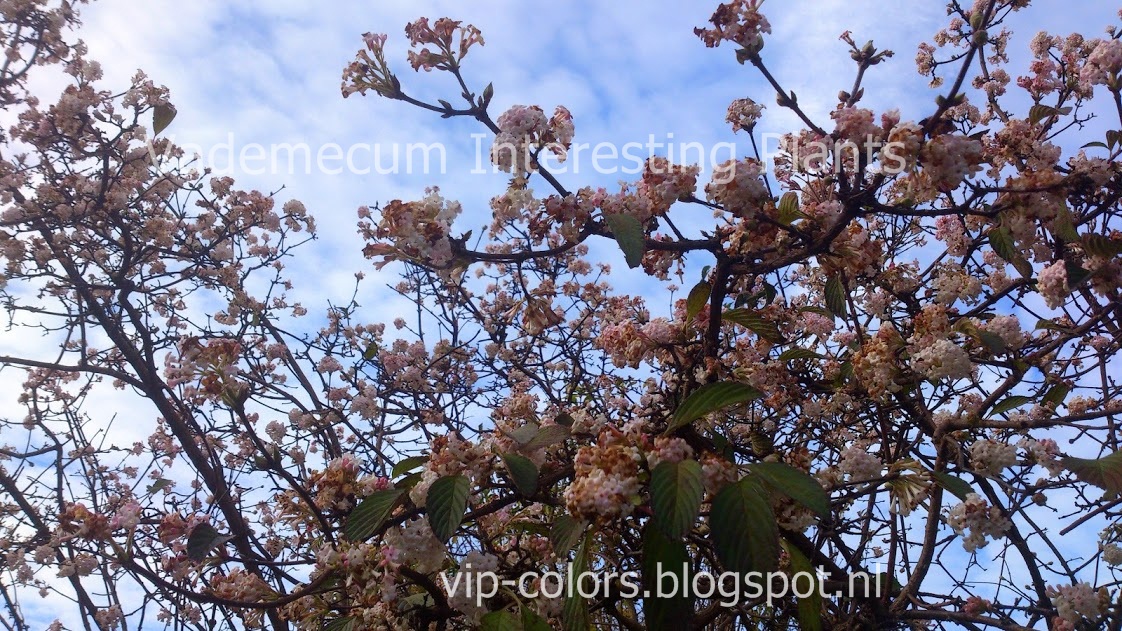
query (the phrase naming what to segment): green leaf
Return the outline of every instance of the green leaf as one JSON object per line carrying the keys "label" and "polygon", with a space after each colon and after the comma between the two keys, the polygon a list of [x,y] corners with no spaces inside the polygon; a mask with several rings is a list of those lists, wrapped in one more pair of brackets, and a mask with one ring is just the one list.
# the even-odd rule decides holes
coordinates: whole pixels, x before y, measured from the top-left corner
{"label": "green leaf", "polygon": [[755,388],[746,384],[733,382],[722,382],[705,385],[692,393],[677,409],[669,422],[666,433],[670,433],[710,413],[727,407],[756,399],[763,396],[761,392]]}
{"label": "green leaf", "polygon": [[1100,147],[1106,149],[1108,148],[1106,144],[1100,141],[1094,141],[1087,143],[1080,148]]}
{"label": "green leaf", "polygon": [[480,620],[479,631],[522,631],[522,626],[519,619],[513,614],[505,610],[491,612],[483,616]]}
{"label": "green leaf", "polygon": [[160,478],[147,487],[147,492],[153,495],[162,490],[169,487],[174,483],[170,479]]}
{"label": "green leaf", "polygon": [[426,499],[427,517],[433,533],[440,541],[445,542],[453,535],[459,526],[467,508],[470,485],[470,480],[462,475],[454,475],[437,479],[429,488]]}
{"label": "green leaf", "polygon": [[405,473],[407,473],[427,463],[430,459],[428,455],[419,455],[406,458],[394,465],[390,476],[395,478]]}
{"label": "green leaf", "polygon": [[210,553],[212,549],[225,543],[233,538],[232,536],[222,535],[210,524],[203,522],[194,527],[188,538],[186,549],[188,558],[193,561],[198,562],[205,560]]}
{"label": "green leaf", "polygon": [[1069,209],[1065,206],[1061,206],[1057,213],[1052,225],[1053,233],[1062,240],[1069,242],[1076,242],[1081,241],[1080,236],[1075,227],[1074,218]]}
{"label": "green leaf", "polygon": [[778,356],[779,361],[788,361],[800,359],[821,359],[822,355],[805,348],[795,347],[786,350]]}
{"label": "green leaf", "polygon": [[516,441],[519,446],[523,447],[531,441],[538,434],[540,427],[538,424],[532,422],[510,431],[508,435]]}
{"label": "green leaf", "polygon": [[774,462],[760,462],[749,465],[748,470],[753,474],[759,477],[771,488],[779,492],[823,518],[827,518],[830,514],[830,507],[829,496],[818,481],[804,471],[784,463]]}
{"label": "green leaf", "polygon": [[1029,121],[1033,124],[1037,124],[1047,118],[1058,114],[1059,112],[1056,108],[1041,104],[1036,104],[1031,106],[1029,112]]}
{"label": "green leaf", "polygon": [[522,631],[552,631],[552,628],[545,619],[540,616],[529,607],[524,604],[521,610],[521,615]]}
{"label": "green leaf", "polygon": [[1070,328],[1048,319],[1039,319],[1034,328],[1034,330],[1046,329],[1068,334],[1072,332]]}
{"label": "green leaf", "polygon": [[355,631],[358,623],[358,619],[352,616],[348,616],[334,619],[324,626],[323,631]]}
{"label": "green leaf", "polygon": [[708,282],[702,281],[692,288],[687,298],[687,320],[692,320],[699,314],[706,304],[709,299],[711,293],[712,287]]}
{"label": "green leaf", "polygon": [[1067,285],[1069,289],[1074,289],[1080,285],[1091,276],[1091,272],[1078,263],[1073,261],[1065,261],[1065,269],[1067,277]]}
{"label": "green leaf", "polygon": [[834,313],[828,308],[819,306],[804,306],[798,308],[797,311],[801,313],[815,313],[823,316],[824,317],[830,318],[834,317]]}
{"label": "green leaf", "polygon": [[394,483],[395,489],[410,490],[420,482],[422,478],[422,472],[413,472],[398,479]]}
{"label": "green leaf", "polygon": [[1064,383],[1057,383],[1044,395],[1041,402],[1044,403],[1051,403],[1057,406],[1057,407],[1063,404],[1067,396],[1071,392],[1071,387]]}
{"label": "green leaf", "polygon": [[344,529],[344,536],[350,541],[362,541],[377,533],[396,506],[399,500],[405,493],[404,489],[397,488],[376,491],[362,500],[348,515]]}
{"label": "green leaf", "polygon": [[1096,234],[1087,234],[1082,237],[1082,243],[1084,251],[1093,256],[1106,259],[1110,259],[1122,253],[1122,240],[1114,240],[1105,236]]}
{"label": "green leaf", "polygon": [[781,197],[777,209],[777,221],[784,226],[789,225],[797,220],[806,218],[808,216],[799,210],[798,195],[793,192],[786,192]]}
{"label": "green leaf", "polygon": [[841,318],[845,317],[847,313],[847,292],[839,275],[835,274],[828,278],[824,289],[824,297],[828,308],[834,316]]}
{"label": "green leaf", "polygon": [[531,440],[521,447],[523,451],[530,452],[556,444],[565,440],[569,437],[571,433],[569,429],[563,425],[554,424],[541,426]]}
{"label": "green leaf", "polygon": [[726,311],[721,315],[724,319],[741,325],[755,332],[760,338],[776,344],[782,343],[784,339],[776,323],[754,310],[741,308]]}
{"label": "green leaf", "polygon": [[162,104],[154,106],[153,111],[153,124],[154,136],[158,136],[161,132],[169,126],[176,116],[177,112],[174,106],[170,104]]}
{"label": "green leaf", "polygon": [[517,454],[507,453],[502,456],[512,479],[519,492],[526,498],[532,498],[537,493],[539,472],[537,466],[528,458]]}
{"label": "green leaf", "polygon": [[704,493],[703,473],[700,464],[694,460],[684,460],[677,463],[666,461],[662,462],[651,471],[650,489],[652,513],[655,524],[671,539],[680,539],[690,531],[698,516]]}
{"label": "green leaf", "polygon": [[990,331],[978,330],[977,335],[979,340],[992,354],[997,355],[1005,353],[1008,349],[1004,339],[999,335]]}
{"label": "green leaf", "polygon": [[954,495],[962,501],[966,501],[968,495],[975,492],[968,483],[957,477],[944,472],[936,471],[931,471],[932,474],[937,484]]}
{"label": "green leaf", "polygon": [[563,514],[556,518],[549,534],[550,543],[554,553],[559,557],[564,558],[579,539],[585,528],[584,523],[568,514]]}
{"label": "green leaf", "polygon": [[619,214],[607,214],[603,217],[612,232],[614,237],[624,254],[627,265],[631,268],[638,267],[641,263],[645,250],[645,231],[640,221],[631,215]]}
{"label": "green leaf", "polygon": [[994,405],[989,414],[991,416],[1004,413],[1022,406],[1033,401],[1032,397],[1020,395],[1011,395]]}
{"label": "green leaf", "polygon": [[379,351],[379,346],[377,342],[371,341],[367,346],[363,353],[363,359],[367,361],[373,360],[377,355]]}
{"label": "green leaf", "polygon": [[693,600],[683,588],[689,579],[690,558],[685,542],[668,537],[658,528],[648,524],[643,531],[642,579],[644,592],[643,605],[645,628],[651,631],[679,631],[692,628]]}
{"label": "green leaf", "polygon": [[1086,459],[1071,457],[1062,458],[1061,462],[1062,466],[1073,473],[1079,480],[1088,483],[1112,493],[1122,493],[1122,451],[1118,451],[1098,459]]}
{"label": "green leaf", "polygon": [[1028,278],[1032,276],[1032,266],[1017,250],[1009,229],[1004,226],[996,226],[989,231],[989,239],[992,249],[1003,259],[1014,266],[1023,277]]}
{"label": "green leaf", "polygon": [[712,541],[718,558],[726,569],[741,573],[756,571],[767,572],[777,570],[779,553],[779,537],[775,518],[765,493],[757,481],[749,477],[727,486],[713,500],[709,518]]}
{"label": "green leaf", "polygon": [[[797,604],[797,614],[801,631],[822,631],[823,627],[821,615],[822,609],[822,593],[816,570],[806,556],[798,548],[783,541],[783,548],[787,551],[790,562],[790,569],[793,576],[798,577],[800,581],[805,580],[802,576],[810,576],[814,586],[807,598],[799,598]],[[805,588],[800,585],[799,593],[805,593]]]}
{"label": "green leaf", "polygon": [[[573,593],[565,593],[562,610],[563,631],[589,631],[591,627],[588,603],[574,588]],[[588,570],[591,542],[592,538],[590,533],[586,533],[582,541],[569,572],[575,577],[580,577]]]}

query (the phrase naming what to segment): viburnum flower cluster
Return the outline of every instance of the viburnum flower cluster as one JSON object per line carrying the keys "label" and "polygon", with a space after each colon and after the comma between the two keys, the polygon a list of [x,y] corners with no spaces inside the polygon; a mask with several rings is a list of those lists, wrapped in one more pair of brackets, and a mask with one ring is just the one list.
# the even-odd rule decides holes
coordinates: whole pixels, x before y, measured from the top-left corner
{"label": "viburnum flower cluster", "polygon": [[574,464],[575,479],[565,492],[565,501],[570,513],[588,521],[608,521],[629,515],[634,507],[634,500],[640,490],[639,467],[643,459],[638,448],[628,443],[626,435],[610,427],[602,431],[596,445],[582,447],[577,453]]}
{"label": "viburnum flower cluster", "polygon": [[372,215],[370,209],[360,210],[360,229],[367,238],[372,240],[391,239],[393,243],[392,249],[380,248],[372,243],[364,252],[368,256],[393,254],[402,258],[426,260],[437,266],[445,266],[452,260],[453,254],[450,233],[452,222],[462,211],[459,202],[447,200],[441,196],[438,186],[426,190],[426,197],[417,202],[392,201],[380,210],[378,224],[371,223]]}
{"label": "viburnum flower cluster", "polygon": [[695,28],[694,31],[708,47],[716,47],[724,40],[748,48],[759,48],[762,44],[761,34],[771,33],[771,26],[766,17],[759,10],[763,0],[733,0],[728,3],[721,3],[710,19],[713,28]]}
{"label": "viburnum flower cluster", "polygon": [[1073,585],[1062,585],[1049,588],[1049,595],[1057,612],[1057,617],[1053,619],[1051,627],[1053,631],[1071,631],[1077,628],[1076,624],[1080,623],[1086,619],[1092,622],[1096,621],[1102,613],[1104,594],[1096,591],[1091,585],[1085,582],[1080,582]]}
{"label": "viburnum flower cluster", "polygon": [[[563,183],[552,171],[576,142],[572,111],[527,104],[493,112],[494,87],[471,74],[465,56],[484,40],[478,27],[448,18],[415,20],[405,27],[415,82],[441,72],[455,88],[447,101],[400,78],[388,36],[368,32],[343,77],[342,95],[374,94],[493,132],[492,160],[512,178],[491,196],[489,227],[474,234],[451,183],[358,210],[363,254],[394,281],[370,289],[359,269],[351,295],[314,308],[294,302],[285,263],[316,229],[307,207],[178,166],[183,153],[162,133],[176,113],[168,92],[139,72],[127,85],[104,87],[101,68],[69,35],[75,3],[0,2],[8,63],[0,69],[0,96],[9,124],[0,141],[0,298],[12,329],[43,337],[0,353],[0,364],[21,392],[0,428],[2,588],[12,628],[28,628],[26,602],[54,598],[88,628],[133,628],[155,620],[187,629],[353,630],[358,629],[732,628],[1111,627],[1122,621],[1114,569],[1122,562],[1115,498],[1122,490],[1118,309],[1122,271],[1122,136],[1110,129],[1122,125],[1118,28],[1099,39],[1042,33],[1029,41],[1024,69],[1007,25],[1027,0],[951,2],[946,26],[918,48],[917,66],[934,87],[927,108],[893,109],[865,80],[891,54],[843,32],[839,51],[856,65],[833,104],[802,105],[762,46],[772,27],[759,0],[726,1],[696,33],[706,47],[730,42],[746,71],[758,72],[790,121],[771,167],[758,155],[735,155],[698,183],[702,167],[651,155],[639,174],[610,187]],[[832,581],[883,572],[885,590],[869,596],[746,598],[729,608],[712,598],[628,598],[610,578],[607,590],[583,597],[552,590],[582,572],[634,572],[649,587],[659,566],[681,584],[704,573],[793,572],[822,567]],[[741,98],[727,106],[724,131],[757,136],[763,105]],[[31,94],[27,76],[58,63],[57,94]],[[143,402],[127,419],[112,417],[105,394]],[[625,264],[642,283],[642,296],[611,285]],[[468,592],[493,576],[505,586],[486,598]],[[536,598],[508,588],[524,579]]]}
{"label": "viburnum flower cluster", "polygon": [[541,151],[546,149],[555,155],[559,162],[564,162],[574,134],[574,127],[572,117],[568,110],[561,105],[556,108],[552,117],[547,119],[541,107],[515,105],[499,117],[497,123],[499,130],[493,141],[491,149],[491,160],[501,170],[521,177],[538,170],[538,157]]}
{"label": "viburnum flower cluster", "polygon": [[735,99],[729,106],[726,118],[726,122],[730,124],[734,132],[745,131],[751,131],[759,120],[765,107],[749,98]]}
{"label": "viburnum flower cluster", "polygon": [[1012,526],[1010,520],[996,507],[990,506],[985,499],[973,492],[966,497],[965,501],[954,506],[948,511],[947,524],[958,534],[965,534],[962,541],[963,548],[968,552],[974,552],[988,544],[987,537],[994,539],[1003,537]]}

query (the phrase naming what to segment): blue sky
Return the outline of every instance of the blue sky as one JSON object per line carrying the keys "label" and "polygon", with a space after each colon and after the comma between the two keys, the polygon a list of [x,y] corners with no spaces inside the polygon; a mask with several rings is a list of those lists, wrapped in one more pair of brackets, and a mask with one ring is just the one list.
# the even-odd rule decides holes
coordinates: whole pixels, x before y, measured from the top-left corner
{"label": "blue sky", "polygon": [[[235,149],[247,143],[305,143],[314,148],[327,143],[444,143],[448,150],[448,173],[376,175],[302,173],[234,174],[239,184],[300,198],[318,218],[322,239],[304,256],[333,262],[326,286],[338,295],[351,284],[353,270],[365,267],[359,256],[361,245],[352,228],[358,205],[419,197],[426,185],[439,184],[445,195],[464,202],[463,232],[486,222],[488,199],[503,190],[504,175],[473,175],[476,141],[470,134],[486,131],[471,121],[449,121],[406,105],[373,97],[342,99],[339,90],[342,67],[354,56],[364,31],[389,33],[389,58],[409,93],[429,101],[443,97],[455,103],[458,91],[446,75],[413,72],[405,61],[404,24],[418,16],[451,17],[478,25],[488,43],[470,53],[464,72],[476,90],[493,81],[495,117],[512,104],[538,104],[548,112],[561,103],[574,114],[578,142],[646,142],[651,133],[657,140],[696,141],[706,146],[731,141],[747,156],[746,136],[734,136],[723,120],[729,100],[746,96],[768,105],[759,131],[786,132],[800,128],[793,114],[774,105],[774,93],[750,67],[737,65],[731,48],[706,49],[691,30],[705,22],[716,3],[653,1],[539,3],[511,2],[335,2],[328,10],[305,2],[265,0],[247,2],[102,0],[87,8],[82,36],[105,66],[108,84],[121,86],[138,66],[169,87],[180,114],[167,132],[176,142],[212,147],[234,133]],[[914,50],[947,20],[941,1],[812,0],[763,4],[774,31],[762,55],[784,86],[798,94],[801,106],[825,126],[839,90],[851,87],[854,67],[837,35],[848,29],[859,42],[871,39],[898,54],[868,74],[865,104],[878,112],[898,106],[908,120],[928,115],[935,95],[914,71]],[[1098,34],[1114,12],[1101,3],[1046,0],[1017,23],[1030,22],[1010,48],[1020,56],[1029,37],[1039,29]],[[571,189],[587,184],[611,186],[624,175],[599,175],[588,169],[559,177]],[[625,274],[616,282],[641,282],[637,275]]]}
{"label": "blue sky", "polygon": [[[378,277],[364,258],[354,228],[358,206],[422,196],[425,185],[439,184],[445,196],[463,201],[466,214],[457,231],[479,230],[489,215],[487,200],[503,190],[506,175],[473,175],[475,134],[486,131],[469,121],[449,121],[406,105],[369,96],[340,97],[341,70],[352,59],[365,31],[389,33],[389,58],[408,93],[426,100],[456,100],[458,91],[444,75],[412,72],[405,60],[404,24],[420,16],[458,18],[480,27],[487,43],[469,54],[464,72],[475,89],[494,83],[493,116],[514,104],[538,104],[549,113],[559,103],[572,110],[579,142],[646,142],[648,136],[703,143],[736,142],[747,155],[746,136],[734,136],[723,120],[730,99],[750,97],[768,106],[759,129],[767,133],[799,130],[795,116],[774,105],[774,93],[750,67],[737,65],[732,48],[706,49],[691,29],[704,24],[717,2],[638,0],[537,3],[506,1],[465,2],[443,1],[402,2],[341,0],[325,6],[293,0],[223,1],[101,0],[85,9],[82,37],[106,71],[106,87],[121,89],[138,67],[169,88],[180,114],[166,133],[178,142],[210,147],[234,134],[237,145],[305,142],[313,148],[329,143],[445,143],[449,151],[447,174],[374,174],[270,173],[255,175],[233,173],[239,186],[279,192],[279,202],[292,197],[303,200],[320,225],[320,240],[303,248],[289,267],[300,295],[312,313],[350,295],[356,270],[371,275],[358,301],[382,307],[366,317],[390,322],[405,305],[380,288],[394,277]],[[796,92],[809,115],[826,127],[839,90],[851,87],[854,68],[838,35],[848,29],[859,43],[869,39],[897,55],[868,74],[864,104],[879,112],[899,106],[905,119],[921,119],[933,109],[934,93],[914,70],[915,47],[943,26],[946,16],[942,3],[934,0],[770,0],[763,9],[774,27],[762,56],[785,87]],[[1012,68],[1022,68],[1026,41],[1038,30],[1099,35],[1118,10],[1107,2],[1040,0],[1030,12],[1013,18]],[[598,246],[597,253],[615,264],[614,283],[623,290],[642,288],[639,274],[627,270],[613,244]],[[559,177],[571,189],[587,184],[611,186],[621,177],[588,172]]]}

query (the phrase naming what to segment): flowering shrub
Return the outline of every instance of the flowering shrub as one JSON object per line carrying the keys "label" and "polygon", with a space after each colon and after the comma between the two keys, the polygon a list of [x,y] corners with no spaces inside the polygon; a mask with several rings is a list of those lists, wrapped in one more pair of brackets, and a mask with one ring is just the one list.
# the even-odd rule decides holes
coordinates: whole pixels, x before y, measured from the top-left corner
{"label": "flowering shrub", "polygon": [[[234,181],[155,161],[183,155],[158,135],[176,114],[166,91],[139,73],[123,93],[100,88],[100,67],[64,35],[76,19],[72,3],[0,2],[8,63],[0,71],[0,101],[14,123],[0,138],[0,295],[13,325],[45,332],[54,354],[0,357],[6,376],[23,372],[22,418],[4,419],[0,452],[2,591],[11,628],[28,628],[20,603],[38,594],[75,607],[89,627],[329,629],[764,628],[1103,628],[1122,624],[1117,494],[1122,492],[1117,354],[1122,340],[1121,130],[1079,149],[1062,145],[1092,114],[1122,123],[1122,44],[1113,26],[1104,38],[1039,34],[1027,69],[1009,67],[1005,19],[1028,0],[951,2],[949,26],[918,48],[916,67],[942,92],[924,119],[862,107],[864,74],[893,54],[843,35],[858,77],[826,121],[815,122],[764,62],[771,26],[756,0],[722,3],[697,36],[761,73],[805,127],[786,135],[772,169],[757,155],[729,160],[701,182],[701,168],[652,157],[636,183],[568,191],[550,172],[542,152],[564,159],[581,113],[520,104],[494,118],[491,85],[477,91],[463,64],[484,42],[479,28],[446,18],[407,25],[412,70],[449,73],[463,91],[460,105],[411,97],[384,50],[388,36],[370,33],[343,77],[343,96],[374,94],[449,117],[470,118],[495,134],[491,158],[512,180],[491,202],[495,222],[474,243],[456,223],[462,206],[433,185],[418,199],[359,209],[358,229],[373,266],[405,270],[396,291],[418,304],[416,321],[367,323],[353,300],[328,308],[318,331],[292,325],[309,311],[288,299],[284,261],[316,228],[303,204],[234,188]],[[663,568],[680,584],[704,572],[802,572],[821,567],[814,595],[744,596],[730,606],[711,594],[631,598],[611,579],[591,597],[557,592],[559,572],[637,572],[649,589]],[[143,441],[123,444],[91,422],[102,418],[90,395],[105,386],[130,392],[147,405]],[[589,259],[589,243],[608,238],[666,294],[623,295],[608,283],[610,266]],[[46,102],[26,91],[29,70],[59,64],[70,78],[61,96]],[[724,120],[736,133],[754,134],[764,106],[738,98]],[[474,596],[452,586],[487,575],[533,589]],[[712,224],[690,235],[673,221],[701,205]],[[688,261],[707,265],[685,296],[673,294]],[[1071,558],[1064,537],[1100,542],[1093,558]],[[876,590],[847,592],[849,576],[878,574]],[[668,317],[652,317],[648,301],[668,302]]]}

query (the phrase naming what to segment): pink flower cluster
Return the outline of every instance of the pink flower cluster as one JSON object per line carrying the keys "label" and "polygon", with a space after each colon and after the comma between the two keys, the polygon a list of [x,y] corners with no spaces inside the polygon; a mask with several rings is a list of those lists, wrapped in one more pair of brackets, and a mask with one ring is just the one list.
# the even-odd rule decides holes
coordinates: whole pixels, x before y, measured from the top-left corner
{"label": "pink flower cluster", "polygon": [[500,130],[494,138],[491,149],[491,161],[502,170],[520,176],[537,171],[539,167],[538,154],[543,148],[554,154],[561,163],[565,160],[575,132],[572,116],[564,106],[557,106],[552,117],[547,120],[544,111],[536,105],[526,106],[514,105],[498,118],[497,124]]}
{"label": "pink flower cluster", "polygon": [[[418,52],[409,50],[408,57],[412,69],[430,71],[434,69],[449,70],[455,68],[466,55],[471,46],[475,44],[483,45],[484,41],[479,29],[471,25],[461,26],[462,22],[443,17],[430,26],[428,19],[423,17],[405,26],[405,32],[409,39],[412,47],[425,46]],[[431,49],[426,45],[433,45],[435,50]],[[453,42],[455,36],[457,41]]]}
{"label": "pink flower cluster", "polygon": [[1067,282],[1067,273],[1065,261],[1059,260],[1041,270],[1038,276],[1037,289],[1050,309],[1056,309],[1062,306],[1066,301],[1070,291]]}
{"label": "pink flower cluster", "polygon": [[1104,593],[1095,590],[1089,583],[1079,582],[1073,585],[1064,585],[1049,587],[1047,593],[1057,611],[1057,617],[1052,624],[1052,631],[1074,631],[1076,624],[1082,622],[1085,617],[1093,622],[1103,613],[1104,606],[1103,599]]}
{"label": "pink flower cluster", "polygon": [[982,146],[979,141],[963,136],[951,134],[942,134],[932,139],[923,146],[920,158],[926,178],[937,191],[947,191],[955,189],[969,176],[980,171],[983,157]]}
{"label": "pink flower cluster", "polygon": [[947,523],[956,533],[961,535],[965,531],[969,531],[963,540],[963,546],[966,551],[972,552],[988,544],[987,537],[994,538],[1002,537],[1012,524],[1002,513],[1000,509],[989,506],[986,500],[976,493],[970,493],[965,501],[951,508],[947,517]]}
{"label": "pink flower cluster", "polygon": [[694,33],[709,47],[716,47],[724,40],[751,50],[757,50],[762,46],[761,33],[771,33],[771,27],[766,17],[758,11],[763,0],[731,0],[730,2],[720,4],[709,20],[713,27],[707,29],[695,28]]}
{"label": "pink flower cluster", "polygon": [[725,161],[714,168],[710,183],[706,185],[705,190],[708,200],[720,205],[727,211],[738,217],[750,217],[762,211],[763,202],[770,198],[767,188],[762,180],[763,168],[759,162],[753,159]]}
{"label": "pink flower cluster", "polygon": [[359,209],[361,233],[370,242],[364,249],[364,253],[368,258],[383,257],[383,263],[395,258],[419,260],[437,267],[444,267],[450,262],[453,254],[449,234],[453,221],[462,211],[459,202],[445,200],[440,194],[438,187],[429,187],[423,200],[412,202],[392,201],[382,210],[378,225],[371,225],[371,210],[365,207]]}
{"label": "pink flower cluster", "polygon": [[566,505],[572,514],[585,520],[608,522],[631,513],[641,486],[639,479],[639,466],[643,459],[639,449],[627,441],[625,433],[610,427],[602,431],[596,445],[581,446],[575,460],[575,478],[564,494]]}
{"label": "pink flower cluster", "polygon": [[1097,40],[1080,73],[1081,81],[1094,85],[1108,85],[1112,80],[1116,79],[1118,74],[1122,69],[1122,40],[1112,39]]}
{"label": "pink flower cluster", "polygon": [[729,106],[725,121],[730,124],[734,132],[745,131],[751,131],[759,120],[765,107],[749,98],[735,99]]}

